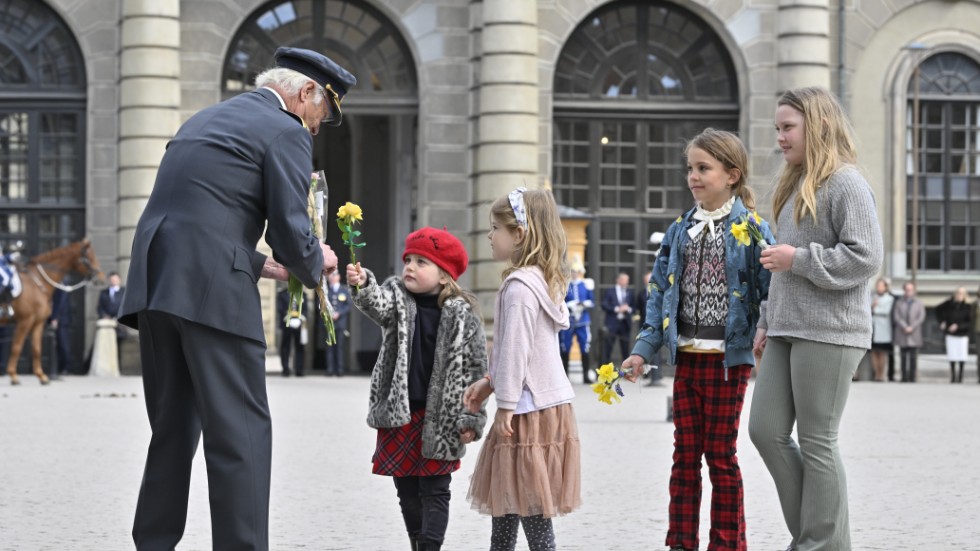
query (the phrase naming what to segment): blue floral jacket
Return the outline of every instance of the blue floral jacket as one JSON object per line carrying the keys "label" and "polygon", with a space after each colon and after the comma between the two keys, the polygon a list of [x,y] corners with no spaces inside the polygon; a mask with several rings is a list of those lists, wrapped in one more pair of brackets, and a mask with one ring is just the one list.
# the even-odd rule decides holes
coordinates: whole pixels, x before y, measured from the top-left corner
{"label": "blue floral jacket", "polygon": [[[716,231],[724,231],[726,238],[726,276],[729,295],[729,304],[725,335],[725,368],[745,364],[754,365],[752,346],[761,303],[767,300],[771,275],[760,263],[761,248],[754,240],[747,246],[737,241],[731,230],[731,224],[744,222],[750,213],[737,197],[728,218],[716,227]],[[687,230],[697,222],[691,218],[696,209],[691,209],[671,224],[666,233],[660,253],[655,261],[648,290],[649,296],[646,306],[645,320],[632,351],[649,362],[663,345],[668,347],[671,365],[676,364],[677,341],[677,317],[680,295],[680,284],[684,267],[684,250],[690,238]],[[763,236],[768,243],[775,243],[767,221],[762,221],[761,227]]]}

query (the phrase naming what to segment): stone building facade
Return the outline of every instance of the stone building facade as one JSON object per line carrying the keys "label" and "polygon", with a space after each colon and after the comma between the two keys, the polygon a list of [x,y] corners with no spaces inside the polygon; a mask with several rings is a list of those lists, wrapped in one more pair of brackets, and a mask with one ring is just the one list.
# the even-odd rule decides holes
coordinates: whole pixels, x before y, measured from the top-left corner
{"label": "stone building facade", "polygon": [[[937,0],[157,0],[0,0],[0,243],[23,238],[34,253],[85,236],[92,238],[104,267],[126,273],[133,231],[152,186],[168,138],[195,111],[251,88],[255,72],[270,65],[276,45],[319,49],[353,71],[360,81],[345,101],[345,125],[316,137],[314,167],[326,169],[334,205],[350,199],[366,208],[364,264],[383,274],[398,271],[403,237],[420,225],[445,226],[463,238],[473,261],[462,283],[479,291],[488,313],[500,271],[485,244],[488,202],[517,186],[550,186],[561,204],[592,215],[583,256],[587,270],[603,289],[623,270],[640,282],[650,257],[634,253],[690,204],[681,155],[684,140],[708,125],[738,131],[749,148],[751,180],[768,215],[767,191],[778,163],[772,119],[778,93],[793,86],[820,85],[837,92],[852,117],[859,140],[860,161],[876,193],[888,255],[881,273],[900,284],[914,275],[932,305],[961,285],[976,289],[980,275],[980,2]],[[353,356],[374,346],[378,337],[356,323]],[[272,283],[262,288],[270,309],[267,336],[273,336]],[[92,318],[96,290],[75,301]],[[912,138],[914,95],[920,104],[918,144]],[[916,262],[912,263],[912,227],[919,228]]]}

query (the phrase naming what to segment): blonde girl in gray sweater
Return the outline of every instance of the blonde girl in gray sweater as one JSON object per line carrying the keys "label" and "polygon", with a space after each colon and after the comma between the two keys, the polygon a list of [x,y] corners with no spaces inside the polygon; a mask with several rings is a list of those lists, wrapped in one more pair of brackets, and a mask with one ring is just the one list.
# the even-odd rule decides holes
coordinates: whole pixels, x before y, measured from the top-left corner
{"label": "blonde girl in gray sweater", "polygon": [[[853,373],[871,345],[871,313],[866,294],[868,280],[880,271],[884,250],[872,189],[854,165],[857,161],[852,130],[838,102],[827,90],[812,87],[786,91],[777,102],[775,121],[779,145],[785,161],[773,195],[773,217],[778,244],[760,253],[763,266],[772,272],[768,301],[757,326],[754,350],[762,355],[751,407],[749,432],[776,485],[786,524],[793,538],[789,549],[800,551],[847,551],[851,549],[845,471],[836,440]],[[795,423],[799,442],[791,435]]]}

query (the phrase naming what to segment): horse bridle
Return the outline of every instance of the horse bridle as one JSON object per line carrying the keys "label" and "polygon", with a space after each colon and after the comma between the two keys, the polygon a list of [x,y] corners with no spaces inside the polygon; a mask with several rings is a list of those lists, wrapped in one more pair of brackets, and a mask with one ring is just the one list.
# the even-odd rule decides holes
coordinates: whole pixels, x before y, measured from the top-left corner
{"label": "horse bridle", "polygon": [[85,266],[87,272],[83,277],[82,281],[73,285],[65,285],[54,281],[45,271],[42,263],[36,263],[38,271],[46,283],[57,289],[67,293],[70,293],[83,287],[91,283],[94,276],[94,270],[89,259],[87,254],[90,244],[85,244],[80,251],[80,257],[79,261]]}

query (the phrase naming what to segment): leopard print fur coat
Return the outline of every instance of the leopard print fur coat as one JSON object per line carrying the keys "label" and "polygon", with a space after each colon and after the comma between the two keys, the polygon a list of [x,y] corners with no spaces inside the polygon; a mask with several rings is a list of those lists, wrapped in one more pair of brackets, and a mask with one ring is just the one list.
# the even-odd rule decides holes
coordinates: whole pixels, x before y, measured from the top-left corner
{"label": "leopard print fur coat", "polygon": [[[476,415],[463,408],[463,395],[467,387],[487,374],[487,351],[483,323],[464,299],[453,297],[444,302],[436,340],[433,370],[428,390],[422,440],[422,455],[429,459],[454,460],[464,456],[465,447],[460,438],[460,430],[474,429],[477,439],[481,438],[486,421],[486,412],[484,406]],[[372,372],[367,423],[374,428],[392,428],[407,425],[411,417],[408,393],[408,372],[417,305],[399,277],[394,275],[379,285],[371,270],[365,270],[367,280],[359,290],[351,288],[354,305],[382,328],[382,344],[379,356]]]}

